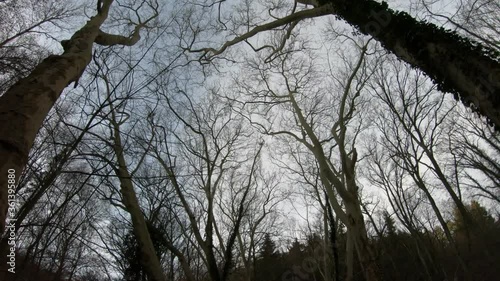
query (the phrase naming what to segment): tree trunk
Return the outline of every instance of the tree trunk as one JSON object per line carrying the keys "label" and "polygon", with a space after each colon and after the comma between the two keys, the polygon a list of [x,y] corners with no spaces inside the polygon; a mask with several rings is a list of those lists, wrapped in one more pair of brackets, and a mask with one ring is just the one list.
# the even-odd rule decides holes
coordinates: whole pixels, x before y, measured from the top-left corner
{"label": "tree trunk", "polygon": [[377,264],[376,263],[374,254],[369,243],[365,225],[359,202],[350,202],[344,201],[348,218],[348,230],[347,234],[351,236],[348,238],[352,240],[366,281],[374,281],[381,280],[381,275]]}
{"label": "tree trunk", "polygon": [[[333,280],[333,276],[331,266],[330,264],[332,261],[328,252],[328,250],[332,248],[334,246],[329,242],[331,242],[329,234],[330,234],[329,229],[327,208],[326,204],[323,208],[323,228],[324,240],[323,238],[324,248],[323,262],[324,268],[324,280],[327,281]],[[332,270],[336,270],[335,264]],[[328,203],[328,198],[326,198],[326,199]]]}
{"label": "tree trunk", "polygon": [[489,122],[499,129],[500,125],[500,65],[497,60],[500,56],[498,52],[478,45],[461,36],[430,23],[418,21],[404,12],[397,12],[389,8],[386,2],[381,3],[371,0],[319,0],[320,4],[333,4],[333,14],[340,17],[363,33],[371,36],[381,43],[386,49],[392,52],[399,58],[425,73],[431,78],[441,91],[452,93],[466,105],[486,116]]}
{"label": "tree trunk", "polygon": [[25,78],[20,80],[0,97],[0,157],[2,161],[0,165],[0,233],[4,232],[8,203],[9,188],[14,188],[12,184],[7,181],[9,175],[15,175],[16,184],[28,160],[28,155],[37,133],[49,111],[53,106],[65,88],[74,81],[76,87],[79,79],[92,58],[92,49],[94,43],[106,46],[119,45],[132,46],[140,40],[140,30],[150,21],[158,16],[157,12],[146,21],[137,25],[130,36],[123,36],[105,33],[99,29],[108,16],[109,9],[114,0],[99,0],[97,9],[98,13],[94,16],[68,40],[63,40],[61,44],[65,50],[62,55],[51,55],[44,60]]}
{"label": "tree trunk", "polygon": [[8,200],[8,188],[7,181],[8,171],[14,171],[16,182],[18,181],[23,169],[27,163],[29,153],[36,135],[46,116],[64,89],[72,82],[76,83],[90,61],[92,57],[92,46],[99,33],[100,27],[107,17],[112,0],[104,0],[98,14],[94,16],[64,44],[66,50],[60,55],[51,55],[40,63],[29,76],[19,81],[0,97],[0,157],[2,161],[0,165],[0,233],[4,232]]}
{"label": "tree trunk", "polygon": [[141,256],[141,263],[151,281],[165,281],[166,279],[161,264],[157,255],[147,227],[147,225],[136,195],[130,173],[128,171],[126,161],[123,154],[123,147],[121,140],[119,126],[115,120],[114,112],[112,112],[113,121],[111,119],[114,129],[114,148],[118,163],[118,167],[116,173],[120,180],[122,199],[126,209],[129,213],[131,217],[134,235],[139,245]]}
{"label": "tree trunk", "polygon": [[334,281],[340,281],[339,268],[340,270],[339,263],[338,251],[337,234],[337,224],[335,221],[335,217],[334,217],[332,208],[329,202],[327,195],[325,191],[325,198],[328,218],[328,222],[330,230],[329,233],[330,245],[332,250],[333,262],[334,265],[333,278]]}
{"label": "tree trunk", "polygon": [[348,281],[353,281],[353,277],[354,259],[354,254],[353,239],[350,230],[348,229],[346,233],[346,276],[345,280]]}

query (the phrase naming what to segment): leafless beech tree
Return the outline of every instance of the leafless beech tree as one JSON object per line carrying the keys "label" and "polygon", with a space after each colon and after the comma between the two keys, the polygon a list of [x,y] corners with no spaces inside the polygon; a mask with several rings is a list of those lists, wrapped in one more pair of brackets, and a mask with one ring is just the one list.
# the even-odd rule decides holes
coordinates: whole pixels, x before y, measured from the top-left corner
{"label": "leafless beech tree", "polygon": [[[432,94],[434,89],[430,87],[425,90],[425,86],[426,80],[417,74],[417,76],[410,78],[410,71],[404,71],[404,69],[399,69],[396,80],[398,84],[398,90],[392,88],[390,80],[391,76],[382,69],[379,77],[386,77],[378,83],[379,90],[377,94],[385,104],[394,117],[390,128],[394,130],[401,127],[400,139],[402,138],[408,141],[407,148],[400,148],[396,153],[396,157],[400,156],[404,159],[406,154],[411,151],[415,154],[415,162],[411,165],[416,169],[427,169],[432,172],[443,186],[464,217],[472,222],[461,199],[459,185],[454,186],[447,174],[444,167],[439,163],[439,146],[443,136],[446,132],[443,124],[451,111],[455,108],[452,106],[447,108],[444,98],[436,97]],[[391,141],[397,147],[405,142],[400,141]],[[411,86],[407,81],[412,78],[415,82]],[[418,167],[421,163],[424,167]],[[428,160],[429,164],[425,164]],[[427,117],[429,121],[425,120]]]}
{"label": "leafless beech tree", "polygon": [[[442,163],[446,160],[447,151],[446,140],[449,128],[453,124],[448,122],[455,108],[431,87],[423,76],[418,73],[413,76],[410,71],[396,62],[389,62],[396,70],[394,75],[390,75],[386,72],[386,68],[381,68],[376,84],[375,93],[382,102],[377,123],[383,136],[380,141],[388,154],[390,163],[407,172],[416,186],[423,191],[435,214],[450,244],[456,246],[456,242],[453,236],[436,200],[436,193],[439,188],[448,195],[468,225],[472,230],[476,224],[466,208],[462,198],[462,192],[461,180],[457,180],[460,176],[455,169],[457,162],[448,167]],[[463,262],[460,251],[456,247],[456,253],[461,263],[463,270],[467,271],[466,266]],[[399,180],[403,181],[404,177],[399,176]]]}
{"label": "leafless beech tree", "polygon": [[[415,245],[418,250],[417,254],[421,264],[428,278],[439,275],[439,264],[434,258],[432,252],[425,243],[425,238],[421,231],[427,228],[420,215],[421,210],[425,208],[426,194],[416,186],[402,163],[404,160],[394,157],[390,151],[384,150],[383,141],[379,143],[376,139],[372,139],[369,160],[365,162],[367,166],[363,168],[363,173],[367,178],[371,185],[381,188],[385,194],[394,213],[398,220],[408,231],[414,238]],[[394,268],[394,272],[398,272],[398,268]]]}
{"label": "leafless beech tree", "polygon": [[[275,174],[267,174],[262,164],[259,164],[255,173],[254,185],[249,192],[248,199],[246,203],[244,216],[241,219],[240,227],[237,231],[236,237],[237,241],[237,258],[235,264],[243,264],[245,280],[254,280],[256,273],[255,263],[257,258],[258,244],[264,239],[264,234],[277,229],[279,220],[278,205],[285,199],[287,195],[282,193],[280,177]],[[228,209],[227,207],[231,205],[230,212],[223,212],[230,222],[234,224],[239,218],[238,209],[233,206],[232,196],[227,197],[225,203],[220,206],[221,210]],[[235,195],[241,191],[230,189]]]}
{"label": "leafless beech tree", "polygon": [[[158,3],[154,1],[150,2],[146,1],[139,2],[139,8],[149,9],[149,15],[143,16],[138,12],[137,6],[133,6],[136,18],[129,21],[135,27],[129,36],[114,35],[108,33],[101,29],[108,16],[113,0],[98,0],[97,5],[97,14],[90,18],[84,26],[69,39],[61,42],[65,52],[60,55],[52,55],[42,61],[27,77],[20,80],[4,93],[0,99],[0,121],[4,124],[0,131],[0,155],[3,160],[0,170],[0,174],[6,175],[9,169],[16,170],[16,181],[27,162],[28,155],[36,135],[44,119],[62,92],[70,83],[74,82],[76,86],[86,67],[92,59],[92,51],[94,43],[105,46],[123,45],[130,46],[139,41],[141,29],[147,28],[158,15]],[[7,182],[3,180],[0,184],[0,232],[4,231],[7,207]]]}
{"label": "leafless beech tree", "polygon": [[[243,241],[248,237],[243,231],[250,227],[250,241],[254,240],[261,223],[273,209],[278,199],[272,197],[275,183],[267,183],[261,172],[260,155],[264,143],[248,146],[247,142],[254,142],[250,138],[250,132],[244,129],[241,117],[234,114],[226,103],[211,91],[203,95],[204,89],[173,82],[175,86],[158,84],[154,91],[158,93],[161,100],[169,106],[165,110],[158,110],[155,116],[161,116],[160,112],[171,115],[174,122],[165,122],[164,118],[152,117],[150,124],[153,147],[150,154],[170,181],[187,223],[179,221],[184,238],[196,247],[196,254],[202,261],[211,280],[227,280],[240,256],[248,267],[251,260]],[[187,280],[197,280],[195,269],[189,263],[188,253],[172,240],[167,242],[168,249],[174,254],[181,265]],[[265,191],[269,193],[263,199],[261,194]],[[257,206],[258,202],[262,202],[263,206]]]}
{"label": "leafless beech tree", "polygon": [[[455,16],[432,14],[433,5],[426,1],[428,11],[420,10],[427,17],[456,26],[465,38],[387,8],[387,4],[371,0],[267,1],[211,1],[179,2],[147,0],[97,0],[84,12],[95,14],[68,40],[61,42],[65,52],[44,59],[39,37],[57,37],[46,28],[64,29],[78,10],[62,7],[59,0],[42,1],[20,0],[32,6],[21,7],[13,1],[0,1],[0,15],[23,11],[18,26],[9,18],[0,18],[0,68],[0,121],[0,158],[5,159],[0,170],[16,169],[18,205],[15,226],[19,263],[17,279],[39,275],[41,280],[74,280],[109,281],[119,278],[130,280],[271,280],[296,276],[318,280],[448,279],[494,279],[498,270],[483,267],[500,259],[493,247],[498,243],[499,221],[489,214],[498,211],[500,147],[497,130],[469,111],[485,113],[496,123],[497,105],[489,100],[498,91],[495,28],[494,5],[491,1],[463,2]],[[345,23],[330,18],[322,37],[316,34],[319,16],[335,15]],[[437,90],[454,92],[467,103],[477,102],[472,111]],[[4,274],[7,238],[4,233],[0,246],[0,274]],[[5,211],[6,194],[7,186],[0,186],[0,211]],[[466,37],[481,41],[490,48],[476,47]],[[310,257],[315,260],[315,269],[303,270]],[[9,84],[3,80],[18,75],[27,76]],[[58,96],[73,81],[78,87]],[[466,14],[485,13],[484,21]],[[399,61],[382,46],[417,69]],[[304,224],[296,224],[295,214],[304,218]]]}
{"label": "leafless beech tree", "polygon": [[[129,214],[133,233],[139,247],[141,263],[147,276],[152,280],[166,280],[166,276],[154,247],[150,234],[144,212],[135,189],[136,185],[134,182],[135,176],[147,158],[148,146],[128,150],[134,140],[133,132],[140,116],[135,115],[129,120],[134,107],[138,107],[146,111],[145,105],[134,103],[136,91],[126,85],[127,81],[131,82],[136,78],[130,74],[130,70],[125,70],[125,77],[119,77],[120,70],[117,62],[106,61],[105,57],[101,61],[96,59],[94,63],[98,66],[96,74],[96,83],[101,84],[98,93],[107,108],[100,115],[102,123],[86,135],[92,136],[96,141],[96,147],[88,149],[82,155],[89,159],[94,159],[105,164],[118,179],[114,181],[109,181],[112,194],[105,198],[112,204]],[[130,159],[131,155],[136,156]]]}
{"label": "leafless beech tree", "polygon": [[[294,161],[276,159],[280,167],[290,172],[294,175],[292,182],[296,185],[298,184],[303,185],[297,195],[302,198],[312,197],[314,202],[319,203],[321,219],[321,225],[320,230],[323,235],[323,244],[324,252],[315,258],[323,264],[320,268],[320,272],[324,280],[339,280],[341,271],[340,266],[337,233],[339,227],[339,223],[329,202],[327,191],[321,182],[319,168],[312,155],[292,153],[288,156]],[[347,251],[348,257],[346,261],[347,267],[347,275],[346,279],[352,279],[354,262],[353,257],[353,247]],[[294,142],[287,144],[291,146],[297,146]],[[315,233],[310,231],[309,236]],[[294,150],[287,146],[286,149]],[[309,191],[303,192],[304,188]]]}
{"label": "leafless beech tree", "polygon": [[[335,75],[329,76],[333,81],[334,89],[340,88],[339,93],[332,92],[331,88],[321,87],[320,73],[314,66],[314,57],[307,50],[301,49],[300,41],[285,48],[282,54],[268,64],[263,64],[256,61],[250,63],[249,70],[250,74],[237,80],[238,91],[251,98],[240,102],[240,111],[259,129],[265,134],[287,138],[298,143],[307,152],[312,154],[319,168],[320,179],[326,189],[330,203],[339,220],[347,226],[348,233],[361,265],[366,280],[377,280],[381,277],[375,261],[375,256],[370,246],[361,207],[359,189],[356,179],[356,166],[358,154],[355,147],[356,141],[364,125],[357,109],[363,106],[361,95],[363,88],[371,74],[365,60],[368,44],[359,45],[354,41],[350,41],[359,53],[354,63],[345,57],[346,69],[340,79]],[[256,85],[249,81],[259,81]],[[290,153],[303,153],[295,150]],[[296,50],[293,46],[300,46]]]}
{"label": "leafless beech tree", "polygon": [[[56,272],[53,278],[65,278],[69,275],[78,277],[85,266],[95,266],[97,272],[103,269],[107,263],[96,251],[88,252],[91,242],[86,238],[95,235],[93,226],[101,222],[102,210],[97,201],[95,188],[98,186],[92,177],[88,167],[78,156],[77,152],[87,131],[96,117],[99,109],[86,120],[82,120],[82,129],[76,130],[71,121],[81,114],[74,108],[75,104],[70,98],[59,102],[46,120],[36,139],[34,147],[31,151],[29,161],[19,183],[16,196],[19,204],[16,209],[14,228],[18,238],[19,265],[23,269],[9,277],[17,276],[21,278],[49,270]],[[7,237],[2,237],[2,245],[7,245]],[[2,256],[7,255],[7,249],[2,248]],[[72,217],[75,221],[70,224]],[[62,249],[59,245],[66,245]],[[89,87],[84,90],[89,91]]]}

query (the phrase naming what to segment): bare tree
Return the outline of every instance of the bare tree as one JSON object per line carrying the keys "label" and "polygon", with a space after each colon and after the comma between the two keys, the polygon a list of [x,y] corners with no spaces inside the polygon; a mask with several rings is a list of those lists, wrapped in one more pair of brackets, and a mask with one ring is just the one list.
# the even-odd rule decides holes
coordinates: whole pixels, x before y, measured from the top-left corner
{"label": "bare tree", "polygon": [[[151,154],[163,171],[168,176],[188,224],[184,225],[184,221],[179,221],[184,238],[196,247],[198,255],[202,261],[211,280],[227,280],[239,259],[238,249],[246,250],[242,238],[242,231],[248,220],[258,220],[251,230],[253,239],[258,226],[271,210],[275,200],[268,197],[264,202],[264,213],[258,218],[261,206],[253,206],[261,193],[260,188],[266,188],[260,176],[260,154],[264,143],[248,148],[246,142],[254,142],[249,138],[251,133],[242,127],[243,119],[232,112],[227,104],[213,92],[206,94],[194,93],[191,87],[174,82],[175,86],[159,84],[155,91],[168,106],[167,111],[158,110],[156,114],[165,112],[175,118],[176,122],[165,122],[163,118],[155,117],[151,120],[150,125],[153,137]],[[171,252],[175,254],[180,263],[187,278],[195,281],[196,272],[188,265],[189,258],[182,248],[170,241],[167,246]],[[258,208],[256,213],[252,213],[253,208]],[[247,265],[251,261],[245,256]]]}
{"label": "bare tree", "polygon": [[[235,260],[235,265],[241,264],[244,269],[243,275],[245,280],[255,280],[256,271],[256,262],[259,242],[263,239],[265,234],[277,229],[278,215],[278,204],[286,198],[286,194],[281,193],[280,177],[275,173],[269,174],[265,172],[263,166],[260,162],[255,171],[255,177],[253,185],[247,185],[246,188],[250,188],[248,193],[246,202],[240,202],[245,204],[243,216],[239,212],[240,208],[236,208],[235,203],[233,199],[236,196],[226,196],[225,202],[221,204],[220,208],[229,221],[233,224],[239,219],[241,220],[239,228],[236,233],[237,245],[237,256]],[[240,185],[234,184],[231,189],[231,194],[242,193],[234,187],[240,187]],[[221,193],[225,192],[221,189]],[[264,143],[259,144],[264,146]]]}
{"label": "bare tree", "polygon": [[[391,10],[386,2],[379,3],[373,0],[322,0],[317,2],[317,8],[303,10],[295,12],[297,5],[286,5],[281,2],[258,8],[262,10],[262,14],[268,13],[273,20],[264,23],[260,16],[253,17],[245,16],[246,22],[229,29],[232,33],[238,34],[218,47],[201,46],[192,42],[183,46],[194,52],[201,53],[201,59],[210,59],[225,52],[227,48],[242,42],[248,43],[256,51],[268,50],[269,58],[280,51],[283,47],[286,40],[290,39],[292,30],[301,20],[328,15],[335,15],[354,27],[358,31],[375,39],[385,48],[413,67],[421,70],[429,76],[440,91],[452,93],[466,105],[487,117],[489,122],[498,128],[500,124],[500,115],[498,111],[500,105],[495,97],[499,91],[500,71],[500,65],[497,60],[499,55],[498,51],[487,47],[431,23],[417,20],[405,12]],[[261,46],[253,46],[248,40],[254,36],[265,31],[271,31],[282,28],[282,35],[277,44],[268,44]],[[219,4],[218,15],[216,25],[224,30],[228,29],[226,23],[230,22],[230,18],[226,21],[221,20],[221,9]],[[204,28],[198,27],[192,32],[194,37],[202,33]],[[245,11],[255,11],[249,6]]]}
{"label": "bare tree", "polygon": [[436,1],[419,0],[430,16],[439,21],[445,20],[445,22],[455,28],[460,33],[468,37],[478,41],[487,46],[493,49],[500,50],[500,42],[497,37],[500,35],[500,22],[496,15],[500,9],[500,4],[496,1],[489,0],[471,1],[473,0],[460,1],[451,13],[435,12],[432,6]]}
{"label": "bare tree", "polygon": [[65,30],[64,25],[74,14],[75,10],[72,3],[68,3],[56,0],[54,1],[42,1],[22,0],[20,1],[3,1],[0,4],[0,59],[0,94],[2,94],[11,86],[20,79],[28,75],[39,62],[45,57],[48,50],[39,43],[39,39],[52,38],[49,29]]}
{"label": "bare tree", "polygon": [[381,142],[387,150],[390,162],[407,172],[416,186],[425,193],[426,199],[430,204],[449,242],[454,248],[463,270],[467,272],[467,267],[464,263],[460,252],[436,199],[436,190],[441,186],[467,222],[470,227],[476,224],[465,207],[462,199],[461,180],[456,180],[460,175],[456,175],[455,162],[450,166],[442,164],[447,154],[446,138],[449,130],[446,126],[454,125],[448,121],[456,107],[453,103],[447,103],[445,98],[434,91],[433,87],[426,84],[426,80],[419,72],[413,75],[411,71],[396,62],[389,62],[396,70],[394,75],[388,75],[385,68],[380,68],[380,75],[377,79],[375,93],[382,103],[379,113],[378,125],[382,136]]}
{"label": "bare tree", "polygon": [[[82,120],[82,130],[76,130],[69,120],[73,120],[81,115],[74,107],[72,99],[60,100],[44,123],[37,137],[34,147],[31,151],[28,164],[17,187],[16,193],[17,205],[12,229],[17,235],[17,242],[16,247],[18,251],[19,265],[23,269],[18,272],[17,277],[22,278],[38,271],[45,271],[52,270],[54,278],[64,278],[69,275],[78,276],[85,265],[95,266],[96,272],[102,270],[107,263],[102,260],[98,252],[90,250],[90,238],[95,234],[93,226],[101,222],[102,208],[97,202],[95,187],[99,185],[93,181],[89,167],[79,159],[77,151],[82,144],[82,139],[96,117],[98,110],[86,120]],[[1,245],[7,245],[7,237],[3,236]],[[2,256],[7,255],[7,249],[2,248]]]}
{"label": "bare tree", "polygon": [[[422,232],[426,227],[420,217],[420,211],[425,208],[426,194],[420,190],[417,185],[413,184],[408,171],[402,167],[404,161],[392,156],[392,152],[383,150],[383,145],[372,139],[371,154],[369,160],[365,162],[367,166],[363,169],[365,174],[371,185],[381,188],[384,192],[395,215],[400,223],[407,229],[414,239],[416,249],[418,258],[425,273],[428,278],[439,275],[439,265],[428,246],[425,237]],[[398,272],[395,261],[394,263],[394,272]]]}
{"label": "bare tree", "polygon": [[460,180],[460,184],[467,190],[471,190],[473,196],[484,197],[500,203],[500,168],[499,164],[500,154],[500,143],[499,134],[491,128],[481,123],[481,120],[472,116],[471,113],[462,109],[458,111],[457,117],[450,132],[448,140],[449,144],[449,152],[456,170],[455,173]]}
{"label": "bare tree", "polygon": [[[15,170],[16,181],[27,162],[28,155],[36,135],[45,117],[65,88],[73,82],[77,85],[79,79],[92,58],[92,50],[94,43],[105,46],[122,45],[132,46],[139,41],[141,29],[148,27],[152,20],[158,16],[158,3],[144,1],[138,6],[146,6],[151,10],[145,21],[136,10],[136,19],[130,21],[135,27],[130,36],[113,35],[102,31],[101,27],[107,18],[110,11],[112,0],[98,0],[97,5],[97,14],[91,17],[89,21],[68,40],[62,41],[64,53],[60,55],[51,55],[38,64],[31,74],[19,81],[3,94],[0,100],[0,121],[5,124],[0,131],[0,154],[3,161],[0,170],[1,175],[7,175],[8,169]],[[2,181],[0,187],[0,232],[4,231],[7,207],[7,181]]]}
{"label": "bare tree", "polygon": [[[360,52],[354,63],[344,56],[348,71],[344,72],[345,80],[332,75],[332,79],[340,89],[339,93],[334,93],[319,86],[319,74],[314,67],[314,59],[308,51],[301,49],[300,41],[290,45],[267,66],[254,61],[249,68],[253,71],[246,77],[238,80],[238,91],[252,98],[241,103],[241,109],[256,127],[266,134],[283,137],[296,141],[299,146],[312,154],[319,168],[319,177],[327,192],[330,203],[339,220],[346,225],[352,244],[352,250],[356,252],[366,280],[379,280],[380,274],[368,238],[361,207],[359,188],[356,179],[356,166],[358,154],[355,147],[356,141],[363,127],[357,108],[363,107],[362,99],[358,99],[370,74],[365,58],[368,46],[367,44],[358,45],[355,41],[348,41]],[[293,149],[292,153],[304,153]],[[258,81],[258,85],[253,85],[252,81]],[[299,46],[298,50],[292,46]]]}

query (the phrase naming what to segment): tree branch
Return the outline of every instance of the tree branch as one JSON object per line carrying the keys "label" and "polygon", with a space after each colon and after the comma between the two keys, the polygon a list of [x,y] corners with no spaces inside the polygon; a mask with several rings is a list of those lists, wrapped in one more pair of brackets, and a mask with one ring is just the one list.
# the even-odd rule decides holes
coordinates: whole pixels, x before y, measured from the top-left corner
{"label": "tree branch", "polygon": [[309,18],[313,18],[333,13],[333,9],[331,5],[323,5],[323,6],[316,8],[297,12],[280,19],[273,21],[263,25],[257,26],[248,32],[236,37],[231,40],[226,42],[223,46],[218,49],[210,48],[205,48],[194,50],[189,50],[190,52],[199,53],[203,53],[202,58],[209,60],[214,57],[224,52],[227,48],[237,44],[248,39],[261,32],[271,30],[289,23],[297,22],[298,21]]}

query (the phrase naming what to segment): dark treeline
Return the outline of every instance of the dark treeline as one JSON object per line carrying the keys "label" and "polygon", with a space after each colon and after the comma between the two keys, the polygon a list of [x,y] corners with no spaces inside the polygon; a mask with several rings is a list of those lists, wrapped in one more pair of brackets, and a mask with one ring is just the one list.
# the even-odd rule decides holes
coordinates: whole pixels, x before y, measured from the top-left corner
{"label": "dark treeline", "polygon": [[402,5],[399,13],[395,5],[369,0],[288,1],[278,0],[245,1],[179,0],[69,0],[0,0],[0,122],[0,169],[4,174],[0,186],[0,281],[269,281],[288,280],[321,281],[411,281],[416,280],[459,281],[500,280],[500,136],[496,100],[500,21],[498,0],[457,0],[446,6],[453,16],[442,11],[440,1],[414,0]]}

